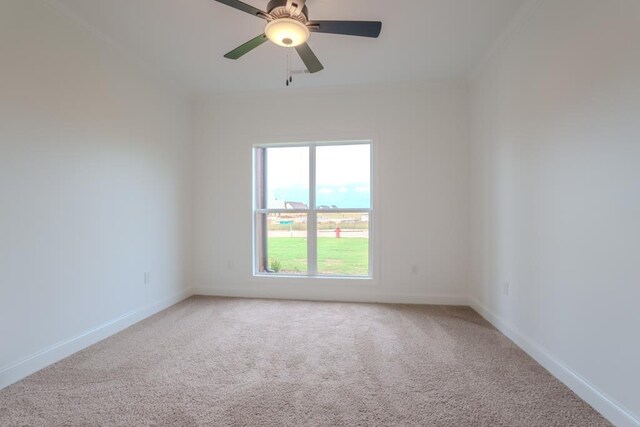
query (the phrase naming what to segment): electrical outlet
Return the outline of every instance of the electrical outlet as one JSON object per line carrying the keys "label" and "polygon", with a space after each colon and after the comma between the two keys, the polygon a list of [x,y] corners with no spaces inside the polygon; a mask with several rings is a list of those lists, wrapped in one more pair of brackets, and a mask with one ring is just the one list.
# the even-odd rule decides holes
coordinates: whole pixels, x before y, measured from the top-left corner
{"label": "electrical outlet", "polygon": [[509,282],[504,282],[503,285],[503,292],[505,296],[509,296],[510,289],[510,285]]}

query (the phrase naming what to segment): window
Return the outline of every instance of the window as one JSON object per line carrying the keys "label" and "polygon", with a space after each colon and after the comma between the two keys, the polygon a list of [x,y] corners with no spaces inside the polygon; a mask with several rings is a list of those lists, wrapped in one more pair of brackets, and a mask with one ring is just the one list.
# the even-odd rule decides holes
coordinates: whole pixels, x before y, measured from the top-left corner
{"label": "window", "polygon": [[338,144],[316,143],[300,145],[280,145],[258,146],[254,148],[254,243],[255,247],[254,272],[259,275],[288,275],[342,277],[371,277],[371,254],[370,235],[372,214],[371,203],[371,144],[367,142],[350,142]]}

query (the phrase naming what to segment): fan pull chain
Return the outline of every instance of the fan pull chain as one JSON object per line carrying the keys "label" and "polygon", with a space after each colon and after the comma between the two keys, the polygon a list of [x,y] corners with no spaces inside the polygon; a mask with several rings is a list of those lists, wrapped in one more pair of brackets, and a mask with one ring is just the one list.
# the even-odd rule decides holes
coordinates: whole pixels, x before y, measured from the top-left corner
{"label": "fan pull chain", "polygon": [[286,67],[287,71],[286,80],[286,86],[289,86],[292,81],[291,59],[291,49],[287,49]]}

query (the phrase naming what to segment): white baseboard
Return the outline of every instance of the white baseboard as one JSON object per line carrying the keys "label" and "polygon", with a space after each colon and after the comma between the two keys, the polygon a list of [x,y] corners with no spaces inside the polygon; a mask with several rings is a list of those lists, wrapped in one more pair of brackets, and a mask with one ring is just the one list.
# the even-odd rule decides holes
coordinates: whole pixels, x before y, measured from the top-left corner
{"label": "white baseboard", "polygon": [[633,414],[607,395],[599,390],[587,380],[564,364],[539,344],[505,320],[491,311],[484,305],[474,298],[469,298],[470,305],[476,311],[541,365],[616,426],[621,427],[640,427],[640,418]]}
{"label": "white baseboard", "polygon": [[284,290],[280,291],[265,287],[259,291],[254,288],[241,288],[195,287],[193,290],[193,295],[244,298],[279,299],[287,299],[313,301],[344,302],[377,303],[402,304],[437,305],[468,306],[469,302],[466,295],[454,294],[406,294],[400,293],[396,294],[370,293],[363,295],[364,293],[332,295],[331,292],[311,292],[307,291],[298,293],[293,293],[289,290]]}
{"label": "white baseboard", "polygon": [[[621,427],[640,427],[640,419],[568,367],[528,336],[494,313],[476,299],[461,295],[423,294],[419,295],[399,294],[376,294],[366,299],[346,296],[334,298],[321,298],[295,296],[296,299],[307,300],[388,303],[452,305],[469,305],[534,359],[615,425]],[[183,300],[193,295],[250,298],[286,298],[291,296],[275,294],[271,292],[257,294],[250,290],[223,288],[211,288],[199,287],[191,290],[185,290],[175,295],[150,304],[62,342],[53,345],[4,367],[0,368],[0,389],[12,384],[41,369],[91,345]]]}
{"label": "white baseboard", "polygon": [[50,346],[10,364],[0,369],[0,390],[66,357],[114,334],[191,296],[192,290],[188,289],[179,293],[139,308],[69,339]]}

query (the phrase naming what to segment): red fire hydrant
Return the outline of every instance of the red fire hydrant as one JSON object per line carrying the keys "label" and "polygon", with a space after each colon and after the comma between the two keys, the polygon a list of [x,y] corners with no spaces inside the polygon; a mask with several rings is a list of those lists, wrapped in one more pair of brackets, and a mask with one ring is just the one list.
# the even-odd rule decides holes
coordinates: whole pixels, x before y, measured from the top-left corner
{"label": "red fire hydrant", "polygon": [[341,230],[338,226],[335,230],[335,236],[336,238],[340,238],[341,236],[340,237]]}

